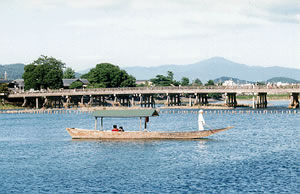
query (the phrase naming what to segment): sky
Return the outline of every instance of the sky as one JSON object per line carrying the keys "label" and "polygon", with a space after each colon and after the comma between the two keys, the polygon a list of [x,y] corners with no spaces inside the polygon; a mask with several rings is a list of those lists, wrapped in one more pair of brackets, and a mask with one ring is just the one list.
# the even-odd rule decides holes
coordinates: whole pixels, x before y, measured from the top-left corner
{"label": "sky", "polygon": [[41,55],[52,56],[62,61],[77,71],[91,68],[100,63],[107,62],[123,67],[134,66],[155,66],[167,64],[190,64],[217,56],[240,63],[255,66],[276,66],[300,68],[300,0],[294,0],[83,0],[0,0],[0,64],[22,63],[29,64]]}

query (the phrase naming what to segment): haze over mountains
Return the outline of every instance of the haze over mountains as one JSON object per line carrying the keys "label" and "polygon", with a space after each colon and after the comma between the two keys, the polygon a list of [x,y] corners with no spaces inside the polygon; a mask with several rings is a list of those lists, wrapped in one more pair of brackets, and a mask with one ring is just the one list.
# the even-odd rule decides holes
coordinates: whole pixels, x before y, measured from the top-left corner
{"label": "haze over mountains", "polygon": [[[266,81],[276,77],[276,81],[284,80],[288,80],[289,77],[295,80],[300,80],[300,69],[293,68],[275,67],[268,67],[250,66],[233,62],[221,57],[215,57],[210,59],[204,60],[193,64],[183,65],[164,65],[153,67],[124,67],[123,69],[133,76],[138,80],[147,80],[153,78],[158,74],[167,75],[167,71],[173,71],[175,80],[179,80],[183,77],[187,77],[191,80],[198,78],[203,82],[205,82],[211,79],[220,79],[223,77],[236,78],[240,80],[245,81],[251,82],[262,81]],[[24,71],[24,64],[18,63],[19,64],[4,65],[0,65],[0,78],[4,78],[4,72],[6,71],[8,75],[8,79],[16,79],[21,78]],[[87,73],[90,69],[86,69],[88,70],[77,72],[82,74]]]}
{"label": "haze over mountains", "polygon": [[202,81],[206,81],[210,79],[214,79],[226,76],[227,77],[231,77],[249,81],[265,81],[274,77],[285,77],[292,78],[298,80],[300,79],[300,69],[279,67],[268,67],[250,66],[233,62],[221,57],[216,57],[198,62],[193,64],[185,65],[165,65],[154,67],[126,67],[124,68],[128,73],[134,75],[138,80],[149,79],[154,77],[158,74],[162,74],[166,75],[168,71],[173,71],[175,79],[179,80],[184,76],[193,79],[199,78]]}

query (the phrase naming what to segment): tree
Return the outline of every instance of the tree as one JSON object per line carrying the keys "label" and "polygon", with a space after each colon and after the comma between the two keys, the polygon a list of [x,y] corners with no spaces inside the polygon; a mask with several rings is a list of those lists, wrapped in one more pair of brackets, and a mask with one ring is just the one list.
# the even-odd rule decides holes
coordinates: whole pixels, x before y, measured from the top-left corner
{"label": "tree", "polygon": [[90,87],[101,87],[105,88],[120,87],[135,87],[136,85],[136,79],[132,76],[128,74],[125,70],[121,70],[118,66],[113,65],[109,63],[100,63],[102,64],[97,64],[95,68],[91,69],[88,73],[81,76],[81,78],[85,78],[86,80],[87,78],[90,83]]}
{"label": "tree", "polygon": [[182,77],[181,81],[181,85],[184,86],[188,86],[189,84],[189,78],[185,77]]}
{"label": "tree", "polygon": [[168,71],[167,73],[167,77],[172,83],[174,78],[174,73],[172,71]]}
{"label": "tree", "polygon": [[192,84],[192,85],[197,86],[202,86],[203,85],[200,79],[198,79],[198,78],[194,80]]}
{"label": "tree", "polygon": [[63,74],[63,78],[66,79],[74,79],[75,77],[75,72],[72,68],[68,67],[68,69],[67,67]]}
{"label": "tree", "polygon": [[65,67],[65,63],[62,62],[52,57],[43,56],[43,55],[36,60],[32,63],[27,65],[24,67],[24,71],[23,78],[24,78],[25,90],[28,90],[32,88],[37,90],[42,89],[50,88],[51,89],[57,89],[62,87],[63,85],[62,79],[63,77],[63,68]]}
{"label": "tree", "polygon": [[156,75],[156,77],[149,80],[154,84],[152,85],[159,86],[171,86],[171,85],[175,86],[179,86],[181,82],[174,80],[173,76],[174,78],[174,73],[172,71],[168,71],[167,74],[167,76],[161,75]]}
{"label": "tree", "polygon": [[171,80],[167,77],[163,75],[158,75],[154,78],[149,80],[153,83],[151,84],[154,84],[156,86],[170,86],[172,84]]}
{"label": "tree", "polygon": [[83,83],[80,81],[76,81],[72,83],[69,87],[71,89],[77,88],[75,89],[82,88],[83,87]]}
{"label": "tree", "polygon": [[215,85],[213,80],[209,80],[205,85],[206,86],[214,86]]}

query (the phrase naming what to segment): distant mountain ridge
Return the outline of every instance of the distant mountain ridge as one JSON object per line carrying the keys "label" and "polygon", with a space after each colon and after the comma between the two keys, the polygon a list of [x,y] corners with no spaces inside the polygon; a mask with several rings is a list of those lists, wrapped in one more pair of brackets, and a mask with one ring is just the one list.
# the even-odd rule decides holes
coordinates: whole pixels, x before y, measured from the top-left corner
{"label": "distant mountain ridge", "polygon": [[286,83],[291,83],[289,84],[294,83],[300,83],[300,81],[293,79],[285,77],[276,77],[272,78],[266,81],[268,83],[275,83],[279,82]]}
{"label": "distant mountain ridge", "polygon": [[[193,64],[185,65],[164,65],[153,67],[128,67],[122,68],[132,75],[138,80],[148,80],[154,77],[159,74],[166,75],[168,71],[173,71],[175,80],[179,80],[183,77],[188,77],[190,81],[199,78],[203,83],[209,80],[215,80],[216,83],[221,82],[227,78],[227,80],[233,79],[234,82],[242,83],[247,82],[247,83],[259,81],[273,82],[275,78],[275,80],[282,80],[280,82],[295,83],[295,81],[300,80],[300,69],[293,68],[275,67],[267,67],[249,66],[242,64],[236,63],[221,57],[215,57],[210,59],[204,60]],[[0,65],[0,79],[4,77],[4,73],[6,70],[9,79],[17,79],[22,78],[24,71],[24,64],[20,63],[15,64],[5,65]],[[83,71],[76,72],[76,77],[78,77],[82,74],[86,73],[90,70]]]}
{"label": "distant mountain ridge", "polygon": [[130,74],[134,76],[139,80],[149,79],[154,77],[158,74],[162,74],[166,75],[168,71],[173,71],[175,79],[180,80],[183,76],[187,77],[191,80],[198,78],[203,82],[211,79],[213,80],[217,78],[224,77],[231,77],[243,80],[254,81],[252,82],[260,81],[264,81],[270,79],[274,77],[288,77],[294,79],[300,79],[300,69],[292,68],[277,67],[277,66],[272,67],[268,67],[250,66],[243,64],[236,63],[221,57],[215,57],[209,59],[198,62],[193,64],[185,65],[165,65],[153,67],[126,67],[122,69],[126,70]]}

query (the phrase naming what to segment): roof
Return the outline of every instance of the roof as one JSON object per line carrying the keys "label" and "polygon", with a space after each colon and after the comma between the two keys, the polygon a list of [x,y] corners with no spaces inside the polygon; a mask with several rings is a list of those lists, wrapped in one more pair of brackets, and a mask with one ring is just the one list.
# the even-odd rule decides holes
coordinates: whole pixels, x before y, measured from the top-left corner
{"label": "roof", "polygon": [[63,79],[63,86],[65,87],[69,87],[72,83],[76,81],[80,81],[84,84],[86,85],[90,83],[89,82],[87,79],[80,79],[74,78],[76,79]]}
{"label": "roof", "polygon": [[130,110],[103,110],[95,111],[93,114],[93,116],[98,117],[119,117],[117,118],[126,117],[146,117],[155,116],[159,116],[158,112],[154,109],[134,109]]}

